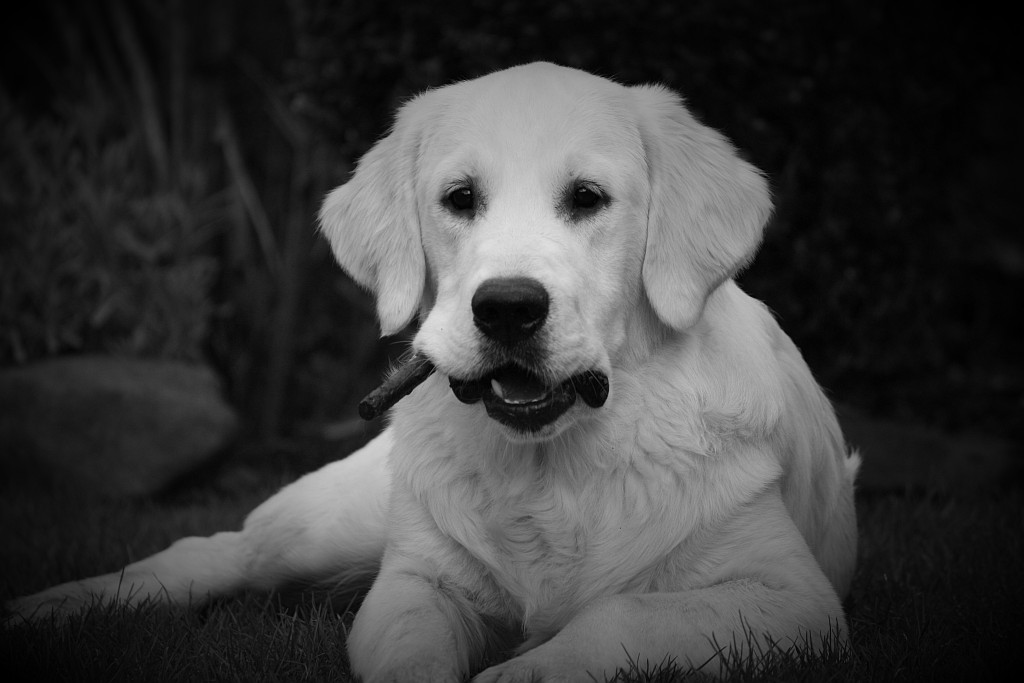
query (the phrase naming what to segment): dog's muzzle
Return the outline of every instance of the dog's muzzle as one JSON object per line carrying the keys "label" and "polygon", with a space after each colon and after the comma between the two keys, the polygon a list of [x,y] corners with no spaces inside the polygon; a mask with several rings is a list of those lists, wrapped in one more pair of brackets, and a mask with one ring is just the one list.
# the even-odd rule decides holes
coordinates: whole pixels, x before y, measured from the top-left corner
{"label": "dog's muzzle", "polygon": [[463,403],[470,404],[482,401],[489,416],[507,426],[519,431],[534,432],[553,422],[568,410],[579,396],[589,407],[596,408],[603,406],[609,394],[609,383],[607,375],[595,370],[590,370],[572,377],[554,386],[550,386],[528,370],[515,365],[505,365],[479,378],[468,380],[450,378],[450,385],[455,396]]}

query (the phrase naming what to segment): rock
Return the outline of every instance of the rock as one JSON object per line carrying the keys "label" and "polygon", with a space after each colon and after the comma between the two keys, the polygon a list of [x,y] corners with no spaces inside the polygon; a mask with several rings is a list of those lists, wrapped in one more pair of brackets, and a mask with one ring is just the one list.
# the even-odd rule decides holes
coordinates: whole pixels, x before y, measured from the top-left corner
{"label": "rock", "polygon": [[10,473],[32,473],[56,481],[65,481],[108,496],[139,496],[154,493],[205,462],[229,443],[238,426],[237,414],[223,401],[219,379],[209,368],[177,362],[101,356],[75,356],[55,359],[0,371],[0,467]]}
{"label": "rock", "polygon": [[951,434],[923,425],[871,417],[850,406],[838,406],[837,410],[846,441],[861,452],[862,464],[858,480],[858,489],[866,491],[899,491],[910,490],[951,493],[976,493],[1019,481],[1021,459],[1012,442],[985,434]]}

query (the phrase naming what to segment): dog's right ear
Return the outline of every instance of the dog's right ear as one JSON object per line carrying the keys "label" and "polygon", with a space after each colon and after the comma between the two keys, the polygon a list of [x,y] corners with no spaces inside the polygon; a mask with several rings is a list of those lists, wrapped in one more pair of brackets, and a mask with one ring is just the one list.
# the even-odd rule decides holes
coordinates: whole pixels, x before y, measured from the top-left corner
{"label": "dog's right ear", "polygon": [[324,201],[319,214],[320,226],[330,243],[337,261],[354,280],[375,295],[382,335],[396,334],[411,322],[419,307],[423,295],[425,280],[425,262],[414,190],[414,177],[418,147],[418,118],[413,111],[415,100],[399,110],[393,130],[370,149],[361,159],[354,174],[348,182],[330,192]]}
{"label": "dog's right ear", "polygon": [[721,134],[698,122],[677,95],[660,86],[639,86],[631,89],[642,113],[641,128],[651,182],[647,243],[642,274],[646,294],[660,320],[674,329],[685,330],[697,322],[712,291],[749,262],[758,247],[773,204],[764,175],[737,155],[735,148]]}

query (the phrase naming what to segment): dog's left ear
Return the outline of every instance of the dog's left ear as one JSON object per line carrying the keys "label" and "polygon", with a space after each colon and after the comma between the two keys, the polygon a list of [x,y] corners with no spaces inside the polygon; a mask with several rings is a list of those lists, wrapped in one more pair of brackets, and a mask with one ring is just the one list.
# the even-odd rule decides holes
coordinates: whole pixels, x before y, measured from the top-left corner
{"label": "dog's left ear", "polygon": [[647,158],[651,189],[646,250],[643,266],[643,280],[647,296],[660,320],[679,331],[698,322],[710,293],[749,262],[755,253],[771,211],[771,200],[765,178],[758,170],[738,156],[734,147],[720,134],[697,121],[676,94],[660,86],[638,86],[633,88],[641,119],[641,132]]}
{"label": "dog's left ear", "polygon": [[324,201],[319,216],[321,228],[327,237],[338,262],[354,280],[375,295],[382,335],[396,334],[412,321],[421,302],[425,281],[425,261],[413,186],[418,144],[419,117],[416,102],[423,97],[401,107],[393,130],[376,144],[362,157],[352,178],[345,184],[330,192]]}

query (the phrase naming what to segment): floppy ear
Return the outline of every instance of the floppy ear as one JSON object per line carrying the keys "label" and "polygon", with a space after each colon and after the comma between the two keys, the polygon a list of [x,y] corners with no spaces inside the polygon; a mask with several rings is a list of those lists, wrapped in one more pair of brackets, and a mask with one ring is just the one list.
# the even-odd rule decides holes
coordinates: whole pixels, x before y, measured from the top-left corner
{"label": "floppy ear", "polygon": [[356,282],[374,293],[382,334],[389,335],[401,331],[414,317],[423,295],[425,279],[425,263],[413,185],[418,145],[415,119],[408,104],[399,111],[393,131],[375,144],[361,159],[354,174],[348,182],[329,193],[322,205],[319,216],[321,229],[327,237],[338,262]]}
{"label": "floppy ear", "polygon": [[757,248],[772,207],[766,180],[758,170],[737,156],[736,150],[722,135],[698,122],[674,93],[660,86],[640,86],[632,88],[638,101],[651,190],[647,242],[642,275],[647,296],[659,318],[673,328],[683,330],[698,322],[709,294],[750,261]]}

